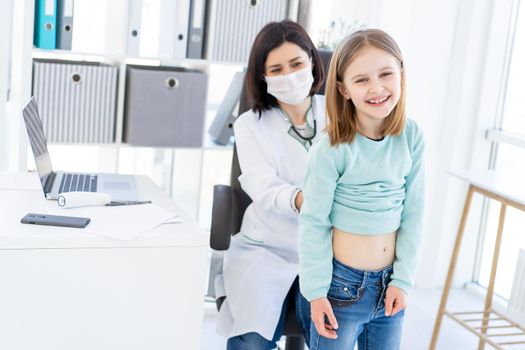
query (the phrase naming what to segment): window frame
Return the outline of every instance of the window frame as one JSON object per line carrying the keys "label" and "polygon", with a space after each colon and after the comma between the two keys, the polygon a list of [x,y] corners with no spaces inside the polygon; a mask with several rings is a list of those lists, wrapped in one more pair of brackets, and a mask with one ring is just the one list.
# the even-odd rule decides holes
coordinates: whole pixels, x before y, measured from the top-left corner
{"label": "window frame", "polygon": [[[485,80],[481,99],[495,93],[497,97],[492,106],[494,111],[493,126],[485,131],[484,141],[490,143],[490,151],[488,157],[487,169],[495,169],[498,155],[499,143],[506,143],[525,148],[525,135],[514,134],[508,131],[502,130],[507,90],[512,59],[513,48],[519,11],[521,5],[521,0],[507,0],[499,10],[492,13],[492,31],[496,33],[490,38],[488,48],[489,58],[486,62],[495,61],[499,63],[500,71],[492,65],[488,63],[485,68]],[[487,235],[487,230],[489,210],[489,199],[484,198],[481,209],[479,227],[479,233],[477,238],[472,278],[473,282],[480,284],[483,249]],[[495,81],[487,77],[495,74],[499,75],[496,88],[488,86]],[[508,25],[502,27],[504,23]]]}

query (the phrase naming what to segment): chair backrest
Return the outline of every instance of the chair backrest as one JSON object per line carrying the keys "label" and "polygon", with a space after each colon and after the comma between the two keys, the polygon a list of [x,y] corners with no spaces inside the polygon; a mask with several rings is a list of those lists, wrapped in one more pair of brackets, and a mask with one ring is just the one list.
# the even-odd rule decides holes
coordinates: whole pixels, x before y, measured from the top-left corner
{"label": "chair backrest", "polygon": [[210,248],[217,250],[227,250],[229,247],[231,236],[237,234],[240,230],[244,213],[246,209],[252,200],[241,187],[239,179],[241,172],[235,144],[234,145],[231,172],[230,186],[224,185],[215,185],[213,197],[212,219],[210,231]]}
{"label": "chair backrest", "polygon": [[232,235],[234,235],[240,231],[243,216],[246,209],[252,201],[248,194],[242,189],[239,180],[239,176],[241,175],[241,171],[237,153],[236,146],[234,143],[233,155],[232,160],[231,173],[230,186],[232,190],[232,210],[231,214],[232,224],[231,222]]}

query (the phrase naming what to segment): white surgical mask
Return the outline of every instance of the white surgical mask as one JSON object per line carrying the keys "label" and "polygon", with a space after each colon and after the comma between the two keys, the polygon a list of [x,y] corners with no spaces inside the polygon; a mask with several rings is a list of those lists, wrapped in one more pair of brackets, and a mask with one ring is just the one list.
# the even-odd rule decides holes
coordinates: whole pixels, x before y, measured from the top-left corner
{"label": "white surgical mask", "polygon": [[264,76],[267,84],[267,92],[278,100],[291,105],[297,105],[303,102],[308,95],[311,89],[314,80],[311,67],[310,65],[300,70],[286,75],[268,76]]}

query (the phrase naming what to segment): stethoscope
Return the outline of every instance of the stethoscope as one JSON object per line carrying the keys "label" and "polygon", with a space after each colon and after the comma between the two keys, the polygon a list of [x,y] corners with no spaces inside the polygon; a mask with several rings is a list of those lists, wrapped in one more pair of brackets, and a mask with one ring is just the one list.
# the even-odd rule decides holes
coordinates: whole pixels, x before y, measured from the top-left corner
{"label": "stethoscope", "polygon": [[312,144],[312,140],[315,138],[317,130],[315,117],[313,120],[313,133],[311,136],[307,137],[304,136],[299,133],[299,132],[291,122],[290,125],[291,123],[291,128],[298,137],[303,140],[309,143],[310,147]]}
{"label": "stethoscope", "polygon": [[[291,121],[289,117],[285,111],[281,108],[280,107],[281,113],[282,113],[285,120],[289,123],[292,130],[299,138],[307,142],[308,142],[309,146],[313,145],[312,144],[312,140],[316,137],[317,130],[317,126],[314,111],[313,100],[311,105],[310,108],[312,110],[313,124],[313,132],[311,136],[304,136],[297,130],[295,126]],[[308,125],[308,121],[306,117],[306,122]],[[308,114],[308,110],[307,113],[305,114]]]}

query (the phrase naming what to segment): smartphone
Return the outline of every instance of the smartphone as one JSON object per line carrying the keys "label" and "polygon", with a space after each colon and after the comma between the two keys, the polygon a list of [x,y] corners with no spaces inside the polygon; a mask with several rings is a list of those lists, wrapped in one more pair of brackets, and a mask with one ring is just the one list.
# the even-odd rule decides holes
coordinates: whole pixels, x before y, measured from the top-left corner
{"label": "smartphone", "polygon": [[30,213],[21,218],[21,223],[30,224],[44,225],[53,226],[70,227],[77,228],[84,228],[90,223],[90,218],[67,216],[59,216],[55,215],[41,214]]}

